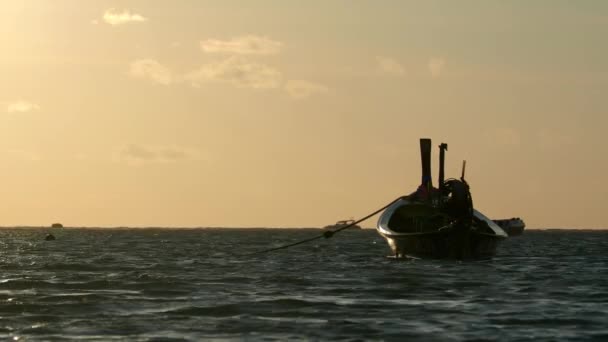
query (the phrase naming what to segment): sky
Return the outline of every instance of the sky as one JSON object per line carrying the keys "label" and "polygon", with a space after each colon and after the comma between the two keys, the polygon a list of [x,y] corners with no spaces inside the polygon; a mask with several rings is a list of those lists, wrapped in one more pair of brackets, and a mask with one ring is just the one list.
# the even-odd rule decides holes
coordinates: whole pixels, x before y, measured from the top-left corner
{"label": "sky", "polygon": [[[522,217],[529,228],[607,228],[608,146],[605,136],[608,129],[608,1],[476,1],[216,0],[113,0],[8,0],[0,2],[0,226],[46,226],[58,221],[67,226],[112,227],[322,227],[342,219],[359,218],[414,190],[420,182],[419,138],[433,138],[433,175],[437,177],[438,144],[448,143],[446,176],[459,178],[462,161],[467,160],[466,174],[476,208],[492,218]],[[373,228],[377,217],[362,224]]]}

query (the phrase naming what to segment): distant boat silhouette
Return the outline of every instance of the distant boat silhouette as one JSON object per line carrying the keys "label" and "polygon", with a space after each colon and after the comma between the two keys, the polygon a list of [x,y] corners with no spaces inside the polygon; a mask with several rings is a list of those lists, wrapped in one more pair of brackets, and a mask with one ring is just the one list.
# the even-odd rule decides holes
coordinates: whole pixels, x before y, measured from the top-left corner
{"label": "distant boat silhouette", "polygon": [[63,225],[60,223],[54,223],[50,226],[53,228],[63,228]]}
{"label": "distant boat silhouette", "polygon": [[517,236],[523,234],[525,226],[524,221],[518,217],[507,219],[497,219],[493,220],[496,224],[500,226],[509,236]]}
{"label": "distant boat silhouette", "polygon": [[[325,226],[324,229],[336,229],[341,228],[345,226],[353,224],[356,221],[351,219],[349,220],[344,220],[338,221],[334,224]],[[355,224],[356,225],[353,225],[346,229],[361,229],[361,227],[360,226]]]}

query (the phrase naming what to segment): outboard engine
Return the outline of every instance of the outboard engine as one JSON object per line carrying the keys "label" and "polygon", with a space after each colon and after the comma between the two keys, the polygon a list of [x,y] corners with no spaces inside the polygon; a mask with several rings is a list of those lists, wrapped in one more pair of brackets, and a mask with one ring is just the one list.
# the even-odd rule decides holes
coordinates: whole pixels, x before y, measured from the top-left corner
{"label": "outboard engine", "polygon": [[450,216],[456,219],[463,219],[468,220],[472,219],[473,211],[472,197],[467,183],[464,179],[464,164],[463,167],[463,174],[460,180],[452,179],[444,180],[445,152],[448,148],[447,144],[443,143],[439,145],[440,152],[439,169],[439,188],[442,198],[448,198],[442,203],[446,213]]}
{"label": "outboard engine", "polygon": [[447,197],[445,204],[445,211],[452,217],[456,219],[470,219],[473,215],[473,209],[472,198],[468,184],[464,181],[454,179],[450,179],[445,181],[442,188],[443,190],[443,195]]}

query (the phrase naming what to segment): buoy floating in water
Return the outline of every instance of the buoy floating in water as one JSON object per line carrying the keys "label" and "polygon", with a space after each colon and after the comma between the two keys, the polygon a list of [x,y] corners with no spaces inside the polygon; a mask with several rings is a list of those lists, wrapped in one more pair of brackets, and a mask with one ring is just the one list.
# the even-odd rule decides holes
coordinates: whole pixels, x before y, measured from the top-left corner
{"label": "buoy floating in water", "polygon": [[51,241],[56,239],[54,235],[52,234],[47,234],[45,238],[46,241]]}

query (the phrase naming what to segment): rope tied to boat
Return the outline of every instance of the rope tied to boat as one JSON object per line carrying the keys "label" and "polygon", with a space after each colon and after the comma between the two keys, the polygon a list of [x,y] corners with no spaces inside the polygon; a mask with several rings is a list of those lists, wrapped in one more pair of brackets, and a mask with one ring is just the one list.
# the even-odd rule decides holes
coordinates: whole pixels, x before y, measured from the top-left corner
{"label": "rope tied to boat", "polygon": [[274,251],[285,249],[302,244],[322,238],[328,239],[332,237],[337,233],[353,226],[368,219],[384,210],[399,200],[408,196],[402,196],[395,199],[381,208],[362,218],[344,226],[334,230],[329,230],[324,232],[320,235],[310,238],[293,243],[277,247],[267,249],[250,253],[244,254],[244,256],[262,254]]}

